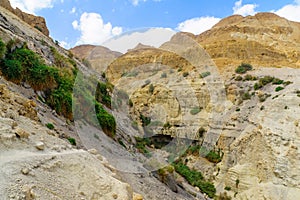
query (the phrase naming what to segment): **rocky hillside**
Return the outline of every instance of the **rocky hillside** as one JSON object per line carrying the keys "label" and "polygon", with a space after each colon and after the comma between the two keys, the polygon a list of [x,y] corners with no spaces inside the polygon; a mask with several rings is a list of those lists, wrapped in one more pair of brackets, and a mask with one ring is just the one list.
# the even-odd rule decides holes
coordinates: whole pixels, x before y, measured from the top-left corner
{"label": "rocky hillside", "polygon": [[[1,7],[8,5],[1,2],[0,11],[0,44],[1,48],[0,65],[1,69],[0,84],[0,162],[1,167],[0,176],[0,193],[1,199],[92,199],[133,199],[133,191],[131,186],[123,182],[114,169],[95,149],[88,151],[79,148],[84,148],[79,137],[75,131],[76,127],[72,121],[72,114],[69,116],[68,93],[68,88],[64,85],[68,83],[66,76],[70,76],[79,68],[87,74],[87,70],[83,64],[71,58],[71,54],[55,44],[52,40],[40,31],[24,22],[8,9]],[[50,104],[51,99],[55,99],[56,103]],[[59,92],[60,88],[64,90],[63,93]]]}
{"label": "rocky hillside", "polygon": [[259,13],[254,16],[249,16],[245,17],[237,15],[228,17],[222,20],[211,29],[195,37],[196,40],[198,41],[214,60],[221,71],[233,70],[231,69],[242,62],[251,63],[258,67],[288,67],[299,68],[300,66],[299,60],[300,56],[299,54],[300,48],[299,43],[300,23],[287,20],[272,13]]}
{"label": "rocky hillside", "polygon": [[8,10],[13,13],[23,21],[27,23],[31,26],[35,28],[47,36],[49,36],[49,31],[46,25],[46,22],[44,18],[39,16],[34,16],[34,15],[23,12],[18,8],[15,9],[11,7],[9,0],[0,0],[0,5],[4,8]]}
{"label": "rocky hillside", "polygon": [[[132,130],[128,132],[136,136],[157,135],[157,139],[137,141],[140,151],[146,155],[159,151],[164,158],[175,161],[169,169],[184,177],[194,190],[185,189],[192,194],[198,190],[212,197],[223,199],[300,199],[299,156],[299,130],[298,126],[300,101],[299,80],[300,24],[285,19],[270,13],[259,13],[254,16],[233,16],[223,19],[211,29],[197,36],[190,34],[178,33],[168,42],[157,49],[142,46],[111,60],[104,75],[116,88],[112,91],[115,103],[112,107],[117,111],[122,111],[130,120],[131,126],[143,133],[139,135]],[[165,141],[168,135],[172,138],[188,138],[194,141],[184,154],[172,155],[168,148],[160,147]],[[172,188],[167,180],[161,177],[162,181]],[[118,95],[122,91],[124,103]],[[162,170],[161,174],[168,176],[168,172]],[[184,186],[181,182],[177,179],[177,185]],[[213,183],[215,189],[208,183]]]}

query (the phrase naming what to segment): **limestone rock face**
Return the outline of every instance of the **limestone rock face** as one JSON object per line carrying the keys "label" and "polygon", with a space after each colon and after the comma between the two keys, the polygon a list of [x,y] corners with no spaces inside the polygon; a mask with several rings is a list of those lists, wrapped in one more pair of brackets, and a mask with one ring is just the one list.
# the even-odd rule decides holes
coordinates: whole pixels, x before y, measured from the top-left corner
{"label": "limestone rock face", "polygon": [[46,25],[46,22],[44,18],[39,16],[35,16],[31,14],[26,13],[22,11],[18,8],[15,9],[11,7],[9,0],[0,0],[0,6],[1,6],[6,9],[18,16],[20,19],[27,23],[31,26],[42,32],[44,35],[49,36],[49,31]]}

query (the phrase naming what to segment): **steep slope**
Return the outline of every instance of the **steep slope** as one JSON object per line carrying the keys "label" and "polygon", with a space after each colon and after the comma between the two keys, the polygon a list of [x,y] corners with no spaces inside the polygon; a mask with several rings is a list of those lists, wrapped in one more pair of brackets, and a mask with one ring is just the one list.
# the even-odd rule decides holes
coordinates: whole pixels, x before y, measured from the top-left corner
{"label": "steep slope", "polygon": [[[48,37],[22,20],[13,13],[3,7],[1,2],[0,11],[0,29],[1,47],[3,47],[2,40],[8,46],[5,59],[1,54],[1,71],[5,70],[8,62],[11,62],[10,69],[19,69],[14,67],[18,66],[23,68],[23,74],[16,70],[12,74],[10,70],[0,74],[0,158],[1,167],[0,174],[1,179],[0,193],[1,199],[103,199],[132,199],[133,191],[129,185],[119,180],[120,178],[106,160],[94,150],[89,151],[83,150],[77,150],[76,148],[83,147],[79,137],[74,130],[76,129],[71,117],[63,114],[58,106],[64,99],[58,101],[50,107],[44,103],[49,103],[49,94],[42,88],[47,87],[48,92],[62,84],[58,82],[54,83],[52,78],[42,82],[43,78],[50,75],[53,69],[58,79],[62,74],[69,75],[79,69],[88,74],[88,69],[81,63],[73,59],[67,51],[58,46]],[[11,79],[7,74],[14,76],[19,74],[22,79],[12,79],[15,84],[3,78]],[[32,77],[37,76],[36,81],[29,81],[28,77],[30,73]],[[40,71],[31,72],[37,68],[44,70],[48,70],[46,74]],[[19,53],[23,56],[13,57]],[[23,61],[29,56],[31,60]],[[64,89],[64,94],[68,93]]]}
{"label": "steep slope", "polygon": [[44,18],[39,16],[36,16],[23,12],[18,8],[14,9],[12,8],[10,3],[9,0],[0,0],[0,6],[4,8],[15,14],[17,16],[23,21],[44,34],[44,35],[49,36],[49,31],[46,25],[46,22]]}

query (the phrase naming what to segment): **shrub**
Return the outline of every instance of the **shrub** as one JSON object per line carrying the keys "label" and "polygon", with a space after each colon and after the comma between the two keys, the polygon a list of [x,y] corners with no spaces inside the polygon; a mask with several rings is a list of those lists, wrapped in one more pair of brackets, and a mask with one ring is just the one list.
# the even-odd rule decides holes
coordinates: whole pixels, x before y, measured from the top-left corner
{"label": "shrub", "polygon": [[190,114],[195,115],[199,113],[202,109],[201,107],[195,107],[191,109]]}
{"label": "shrub", "polygon": [[280,91],[284,89],[284,87],[279,86],[275,88],[276,93],[277,92]]}
{"label": "shrub", "polygon": [[200,78],[204,78],[212,74],[210,73],[212,72],[207,71],[205,72],[204,72],[200,74]]}
{"label": "shrub", "polygon": [[99,82],[97,85],[96,92],[95,96],[97,101],[102,103],[108,107],[111,108],[111,98],[109,92],[111,92],[113,90],[113,86],[111,84],[107,83],[105,83]]}
{"label": "shrub", "polygon": [[139,151],[139,152],[144,154],[148,154],[151,153],[147,150],[146,146],[148,146],[152,143],[151,142],[149,138],[145,138],[135,137],[136,141],[136,145],[135,146]]}
{"label": "shrub", "polygon": [[225,190],[230,191],[231,189],[232,188],[228,186],[224,186],[226,187],[224,188]]}
{"label": "shrub", "polygon": [[215,197],[216,189],[213,184],[204,180],[202,175],[201,172],[195,171],[197,170],[191,170],[188,166],[184,165],[181,161],[177,163],[173,163],[173,165],[175,169],[175,171],[184,177],[189,183],[190,184],[195,187],[198,187],[201,191],[202,192],[206,194],[211,198]]}
{"label": "shrub", "polygon": [[149,93],[153,94],[155,88],[152,83],[151,85],[150,83],[149,89]]}
{"label": "shrub", "polygon": [[248,74],[246,76],[245,74],[244,80],[246,81],[250,81],[255,80],[256,77],[251,76],[253,75]]}
{"label": "shrub", "polygon": [[99,123],[104,133],[108,136],[112,138],[116,137],[115,136],[116,130],[116,122],[114,117],[106,111],[100,103],[96,102],[95,105],[96,115]]}
{"label": "shrub", "polygon": [[142,121],[142,126],[144,127],[148,126],[151,122],[151,118],[143,115],[141,113],[140,117],[141,123]]}
{"label": "shrub", "polygon": [[241,65],[236,68],[235,72],[239,74],[243,74],[250,70],[252,70],[253,66],[252,68],[252,65],[244,63],[241,64]]}
{"label": "shrub", "polygon": [[242,97],[243,100],[247,100],[251,99],[251,95],[247,92],[243,94]]}
{"label": "shrub", "polygon": [[47,123],[46,126],[48,128],[51,130],[53,130],[55,128],[53,124],[51,123]]}
{"label": "shrub", "polygon": [[243,77],[241,76],[237,76],[235,79],[235,81],[242,81],[243,79]]}
{"label": "shrub", "polygon": [[186,77],[190,74],[188,72],[184,72],[183,75],[183,77]]}
{"label": "shrub", "polygon": [[4,42],[3,42],[1,38],[0,39],[0,59],[4,58],[6,51],[6,46]]}
{"label": "shrub", "polygon": [[219,154],[221,154],[220,149],[218,152],[212,151],[211,151],[207,154],[205,158],[211,162],[215,163],[219,163],[222,159],[222,156]]}
{"label": "shrub", "polygon": [[75,146],[76,144],[76,140],[73,138],[68,138],[68,140],[70,143],[71,144]]}
{"label": "shrub", "polygon": [[77,71],[75,68],[72,72],[70,72],[64,69],[59,69],[55,67],[47,66],[38,54],[30,50],[24,44],[21,48],[17,48],[17,41],[12,41],[7,44],[8,48],[11,50],[7,52],[5,59],[1,67],[3,74],[7,79],[16,83],[27,82],[34,90],[39,91],[44,91],[47,100],[46,102],[51,108],[55,109],[57,113],[63,115],[69,119],[73,119],[72,110],[72,97],[73,85]]}
{"label": "shrub", "polygon": [[283,80],[276,78],[274,78],[272,82],[272,84],[277,85],[283,84],[285,82]]}
{"label": "shrub", "polygon": [[199,127],[198,133],[200,138],[204,136],[204,134],[206,131],[202,126],[200,129]]}

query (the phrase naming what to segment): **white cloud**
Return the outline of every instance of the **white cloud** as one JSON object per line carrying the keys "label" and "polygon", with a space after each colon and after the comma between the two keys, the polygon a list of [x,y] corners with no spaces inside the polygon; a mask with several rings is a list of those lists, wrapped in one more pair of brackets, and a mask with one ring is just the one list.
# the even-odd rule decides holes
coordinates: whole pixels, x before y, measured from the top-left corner
{"label": "white cloud", "polygon": [[53,7],[53,4],[55,0],[10,0],[10,2],[13,8],[15,8],[17,7],[23,11],[33,14],[37,11],[45,8],[49,8]]}
{"label": "white cloud", "polygon": [[[131,3],[135,6],[136,6],[141,2],[145,2],[148,0],[130,0]],[[159,2],[163,0],[161,0],[152,0],[155,2]]]}
{"label": "white cloud", "polygon": [[289,4],[284,6],[278,10],[276,11],[272,11],[276,14],[280,16],[288,19],[293,21],[297,21],[300,22],[300,0],[295,0],[294,3],[295,4]]}
{"label": "white cloud", "polygon": [[194,34],[199,34],[209,29],[214,25],[220,21],[220,18],[212,17],[201,17],[199,18],[194,18],[190,19],[178,24],[177,29],[177,30],[185,32],[190,32]]}
{"label": "white cloud", "polygon": [[248,4],[242,5],[242,0],[238,0],[240,1],[235,2],[235,6],[233,8],[233,14],[238,14],[243,16],[252,15],[256,14],[255,8],[259,7],[258,6],[257,4]]}
{"label": "white cloud", "polygon": [[69,13],[72,14],[74,14],[76,11],[76,7],[73,7]]}
{"label": "white cloud", "polygon": [[122,33],[122,28],[120,27],[112,27],[111,23],[109,22],[105,24],[100,14],[94,13],[86,13],[86,12],[81,15],[80,22],[76,20],[72,22],[72,25],[75,30],[79,30],[81,33],[81,35],[79,39],[76,44],[76,45],[83,44],[101,44],[105,41],[114,36],[116,36]]}
{"label": "white cloud", "polygon": [[126,53],[128,49],[132,49],[138,45],[140,43],[147,45],[153,46],[158,48],[161,45],[166,42],[170,40],[171,38],[176,32],[168,28],[148,28],[150,29],[145,29],[139,30],[121,35],[119,37],[113,38],[109,40],[102,44],[102,45],[107,47],[112,50],[124,53]]}

